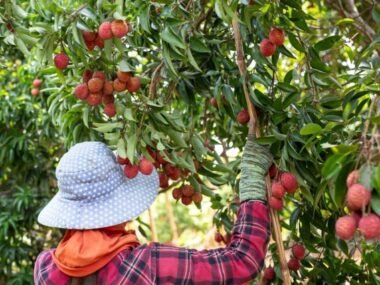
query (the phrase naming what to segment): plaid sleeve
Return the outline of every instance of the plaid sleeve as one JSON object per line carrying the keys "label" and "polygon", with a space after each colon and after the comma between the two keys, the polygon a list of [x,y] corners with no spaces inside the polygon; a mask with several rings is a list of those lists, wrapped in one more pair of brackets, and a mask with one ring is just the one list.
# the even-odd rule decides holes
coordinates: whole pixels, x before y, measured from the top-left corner
{"label": "plaid sleeve", "polygon": [[158,243],[152,243],[152,269],[156,274],[156,283],[161,284],[241,284],[253,280],[264,264],[267,244],[269,239],[269,219],[267,206],[263,202],[249,200],[241,204],[238,213],[238,217],[233,229],[231,242],[228,247],[211,250],[204,250],[200,251],[163,245]]}

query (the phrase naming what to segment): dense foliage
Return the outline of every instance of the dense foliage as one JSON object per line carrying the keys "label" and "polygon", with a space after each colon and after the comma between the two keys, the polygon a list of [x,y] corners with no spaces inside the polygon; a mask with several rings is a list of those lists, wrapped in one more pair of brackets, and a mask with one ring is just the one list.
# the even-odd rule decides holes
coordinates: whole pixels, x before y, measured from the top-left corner
{"label": "dense foliage", "polygon": [[[296,1],[292,0],[270,1],[205,1],[101,1],[7,1],[0,8],[1,24],[2,76],[0,95],[1,176],[0,251],[0,277],[7,281],[23,284],[30,278],[33,259],[41,248],[55,241],[54,237],[39,234],[46,229],[36,226],[36,212],[55,191],[54,164],[65,149],[78,142],[86,140],[103,140],[121,156],[133,161],[141,154],[150,158],[147,147],[160,151],[167,161],[180,168],[189,170],[191,174],[160,190],[168,191],[185,181],[210,199],[216,212],[214,223],[229,233],[236,208],[235,194],[222,198],[217,188],[228,186],[237,192],[240,159],[228,155],[244,146],[247,128],[236,121],[237,114],[247,106],[243,90],[243,81],[237,64],[232,18],[238,15],[248,74],[249,95],[259,114],[259,126],[263,134],[259,142],[269,145],[279,169],[290,171],[297,176],[300,187],[296,194],[287,196],[285,209],[280,212],[285,247],[289,248],[296,242],[302,242],[308,251],[300,270],[292,273],[294,285],[304,281],[314,284],[375,284],[380,283],[380,255],[378,242],[365,242],[359,235],[355,242],[342,241],[335,236],[335,220],[345,212],[346,178],[351,170],[361,167],[364,183],[371,184],[373,200],[371,209],[380,214],[378,174],[376,166],[378,161],[379,85],[379,39],[380,7],[373,1]],[[114,78],[117,71],[129,71],[141,79],[142,86],[136,93],[120,92],[115,95],[117,115],[111,118],[103,114],[103,106],[92,107],[72,95],[86,69],[104,71],[109,79]],[[130,31],[126,37],[106,40],[103,48],[87,49],[82,31],[96,31],[102,22],[114,19],[128,20]],[[286,32],[285,44],[278,47],[273,57],[262,57],[260,43],[275,25]],[[267,263],[275,265],[277,283],[281,284],[276,245],[271,243]],[[61,70],[54,67],[53,56],[64,51],[70,59],[68,68]],[[40,95],[31,98],[30,92],[33,78],[43,79]],[[210,104],[211,97],[216,99],[217,108]]]}

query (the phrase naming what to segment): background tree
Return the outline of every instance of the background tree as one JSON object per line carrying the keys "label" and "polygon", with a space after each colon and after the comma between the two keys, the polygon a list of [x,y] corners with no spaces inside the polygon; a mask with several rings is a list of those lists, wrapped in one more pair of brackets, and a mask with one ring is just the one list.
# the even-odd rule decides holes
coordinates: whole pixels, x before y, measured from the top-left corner
{"label": "background tree", "polygon": [[[291,273],[293,283],[324,283],[379,284],[380,253],[378,243],[365,241],[359,231],[354,240],[344,241],[335,237],[335,221],[345,213],[346,179],[351,170],[360,168],[361,176],[359,181],[372,191],[371,205],[365,209],[380,214],[378,171],[378,85],[380,8],[374,1],[221,1],[68,1],[5,1],[0,9],[2,25],[0,29],[4,59],[1,117],[2,139],[1,195],[7,198],[2,200],[0,246],[1,277],[7,282],[21,283],[31,276],[31,264],[43,243],[56,241],[41,233],[34,239],[40,229],[35,222],[36,212],[54,192],[54,161],[70,146],[83,140],[100,140],[105,142],[123,158],[136,165],[142,155],[152,162],[162,159],[160,164],[162,192],[173,191],[176,198],[190,185],[198,194],[190,199],[181,198],[183,204],[187,204],[207,196],[216,212],[213,222],[229,234],[236,213],[240,158],[231,156],[231,151],[241,150],[244,145],[247,129],[245,125],[247,105],[245,93],[257,109],[262,136],[258,142],[270,145],[278,169],[296,174],[299,189],[294,195],[286,194],[284,210],[279,211],[285,248],[301,242],[306,248],[306,257],[301,262],[301,268]],[[103,72],[108,81],[119,80],[111,85],[119,91],[128,87],[130,91],[113,92],[114,103],[95,104],[106,97],[88,95],[84,90],[97,81],[85,84],[73,94],[76,87],[91,78],[82,78],[86,71]],[[282,284],[277,245],[272,242],[266,265],[274,265],[276,284]],[[236,60],[236,27],[240,32],[247,74],[242,77]],[[111,27],[111,38],[102,41],[109,31],[103,23],[116,21],[125,29],[124,20],[128,23],[128,35],[120,37]],[[285,44],[273,45],[270,35],[274,26],[285,32]],[[31,97],[32,80],[35,76],[43,80],[38,96]],[[122,75],[135,77],[135,85],[123,84]],[[229,186],[235,194],[223,195],[218,189]],[[233,30],[233,17],[238,17],[238,24]],[[163,175],[171,176],[167,186]]]}

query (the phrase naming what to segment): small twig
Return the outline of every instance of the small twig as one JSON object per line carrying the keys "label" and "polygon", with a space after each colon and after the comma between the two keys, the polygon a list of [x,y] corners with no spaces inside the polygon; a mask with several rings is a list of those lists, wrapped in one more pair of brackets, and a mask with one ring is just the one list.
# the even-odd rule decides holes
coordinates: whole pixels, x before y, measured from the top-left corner
{"label": "small twig", "polygon": [[157,85],[160,79],[160,71],[164,64],[162,61],[155,69],[152,74],[152,77],[151,82],[149,86],[149,99],[152,99],[156,97],[157,89]]}

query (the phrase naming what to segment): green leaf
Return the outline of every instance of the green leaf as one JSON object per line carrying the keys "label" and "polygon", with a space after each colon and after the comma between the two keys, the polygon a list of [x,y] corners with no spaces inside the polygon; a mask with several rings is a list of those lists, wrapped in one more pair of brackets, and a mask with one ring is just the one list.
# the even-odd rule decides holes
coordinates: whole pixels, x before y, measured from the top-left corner
{"label": "green leaf", "polygon": [[319,51],[322,51],[327,50],[333,47],[335,43],[336,43],[342,38],[339,36],[330,36],[320,41],[314,45],[314,48]]}
{"label": "green leaf", "polygon": [[161,36],[161,38],[165,41],[171,45],[185,50],[186,46],[179,36],[177,36],[171,28],[167,27],[162,31]]}
{"label": "green leaf", "polygon": [[322,127],[319,125],[314,123],[310,123],[306,125],[300,130],[300,134],[302,135],[306,135],[319,134],[322,132]]}
{"label": "green leaf", "polygon": [[374,212],[375,210],[376,214],[380,215],[380,196],[378,195],[372,195],[371,202],[371,206]]}
{"label": "green leaf", "polygon": [[191,52],[191,49],[189,48],[188,47],[187,52],[188,58],[190,63],[194,68],[200,72],[202,72],[201,68],[199,66],[193,56]]}
{"label": "green leaf", "polygon": [[304,53],[305,51],[305,50],[302,45],[298,40],[294,34],[290,33],[288,33],[288,37],[289,41],[294,48],[299,51]]}
{"label": "green leaf", "polygon": [[380,23],[380,11],[379,9],[375,7],[375,8],[372,9],[372,18],[378,23]]}
{"label": "green leaf", "polygon": [[134,162],[134,158],[136,146],[136,142],[137,138],[136,133],[131,133],[133,134],[129,134],[129,136],[127,138],[127,156],[129,160],[133,163]]}
{"label": "green leaf", "polygon": [[147,5],[141,12],[139,16],[141,27],[142,25],[143,30],[144,30],[149,33],[150,33],[150,5]]}
{"label": "green leaf", "polygon": [[201,53],[210,53],[211,51],[206,44],[204,44],[201,40],[196,37],[192,37],[191,39],[190,37],[190,48],[195,51]]}
{"label": "green leaf", "polygon": [[178,147],[185,148],[187,147],[187,145],[181,134],[181,133],[176,131],[171,128],[170,128],[165,131],[172,140]]}
{"label": "green leaf", "polygon": [[125,158],[127,157],[127,155],[125,143],[124,138],[119,138],[117,145],[117,152],[120,157]]}

